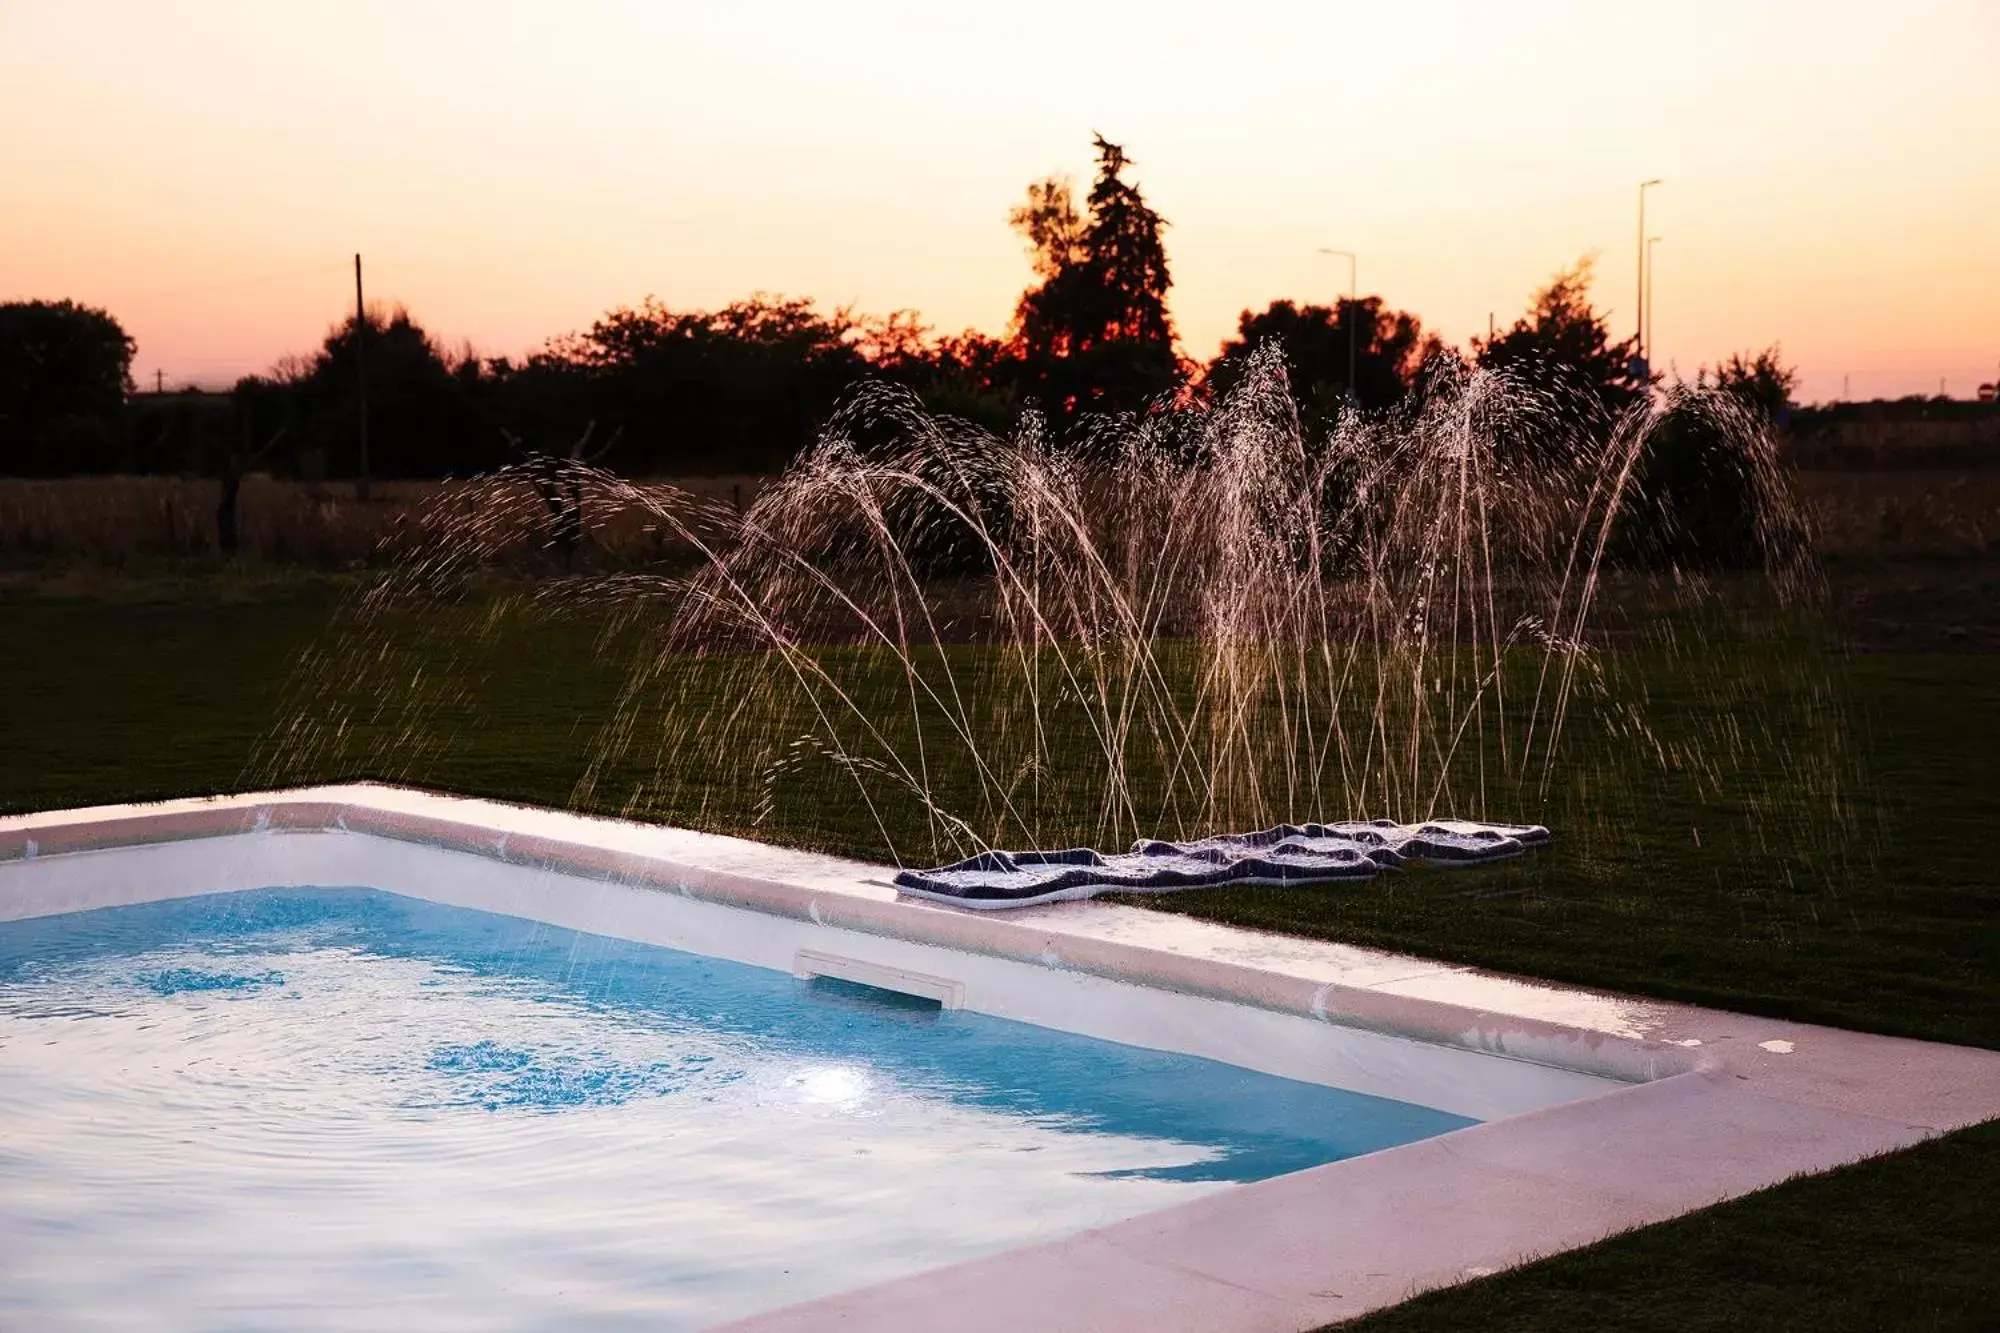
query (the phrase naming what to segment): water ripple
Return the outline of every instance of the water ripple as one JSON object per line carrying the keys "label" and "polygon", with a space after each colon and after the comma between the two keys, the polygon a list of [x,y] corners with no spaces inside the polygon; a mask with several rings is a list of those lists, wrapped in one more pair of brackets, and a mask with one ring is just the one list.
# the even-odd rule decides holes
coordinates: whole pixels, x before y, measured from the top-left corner
{"label": "water ripple", "polygon": [[1402,1142],[1465,1123],[1441,1113],[968,1014],[920,1015],[815,990],[785,974],[361,890],[284,890],[214,896],[0,925],[0,1327],[188,1328],[689,1328],[1116,1220],[1242,1181]]}

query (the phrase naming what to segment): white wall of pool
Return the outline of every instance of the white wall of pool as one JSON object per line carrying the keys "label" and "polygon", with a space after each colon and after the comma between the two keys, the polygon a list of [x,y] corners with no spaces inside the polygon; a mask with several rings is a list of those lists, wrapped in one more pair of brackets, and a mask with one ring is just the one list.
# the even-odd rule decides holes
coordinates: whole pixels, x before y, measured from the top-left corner
{"label": "white wall of pool", "polygon": [[367,886],[427,901],[508,915],[786,972],[829,971],[828,960],[844,960],[956,982],[963,990],[958,1005],[973,1012],[1126,1044],[1205,1057],[1272,1075],[1415,1103],[1486,1121],[1609,1091],[1624,1082],[1595,1074],[1498,1056],[1098,976],[735,908],[674,893],[493,860],[466,852],[342,831],[310,833],[268,831],[134,848],[108,849],[18,863],[1,883],[0,921],[205,894],[283,886]]}

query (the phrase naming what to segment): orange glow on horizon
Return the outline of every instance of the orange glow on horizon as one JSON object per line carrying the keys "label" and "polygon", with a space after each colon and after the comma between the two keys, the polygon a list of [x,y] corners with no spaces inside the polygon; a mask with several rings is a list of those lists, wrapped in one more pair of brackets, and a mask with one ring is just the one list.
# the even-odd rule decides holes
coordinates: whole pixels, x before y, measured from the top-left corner
{"label": "orange glow on horizon", "polygon": [[1599,254],[1596,299],[1620,337],[1633,330],[1636,182],[1653,176],[1657,364],[1681,369],[1777,342],[1802,370],[1805,399],[1948,391],[1965,398],[2000,370],[2000,8],[1980,0],[1910,5],[1705,3],[1652,12],[1586,3],[1270,4],[1244,16],[1196,5],[1023,3],[978,11],[878,0],[842,6],[359,1],[338,7],[0,0],[0,299],[67,296],[111,309],[139,341],[138,378],[221,383],[309,347],[352,306],[351,254],[366,255],[371,299],[403,303],[444,342],[513,355],[651,293],[674,306],[713,306],[762,290],[876,311],[916,308],[935,329],[1002,331],[1030,271],[1005,217],[1030,181],[1057,170],[1087,179],[1092,129],[1126,145],[1150,201],[1172,222],[1173,312],[1188,352],[1207,359],[1246,307],[1342,294],[1347,271],[1318,247],[1357,251],[1361,284],[1458,344],[1513,319],[1548,275],[1586,253]]}

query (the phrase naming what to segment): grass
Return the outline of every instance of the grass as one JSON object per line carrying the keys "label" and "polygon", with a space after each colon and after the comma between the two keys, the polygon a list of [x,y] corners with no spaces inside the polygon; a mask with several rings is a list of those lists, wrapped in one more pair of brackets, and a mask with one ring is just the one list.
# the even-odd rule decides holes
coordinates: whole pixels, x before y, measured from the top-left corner
{"label": "grass", "polygon": [[1453,1330],[1631,1330],[1635,1333],[1740,1333],[1744,1330],[1990,1329],[2000,1305],[2000,1263],[1993,1262],[2000,1211],[1992,1201],[2000,1180],[2000,1122],[1991,1122],[1909,1150],[1784,1185],[1475,1282],[1441,1290],[1339,1327],[1355,1333],[1448,1333]]}
{"label": "grass", "polygon": [[[1359,889],[1178,895],[1153,905],[1256,926],[1398,948],[1539,976],[1865,1029],[2000,1048],[2000,888],[1986,858],[2000,737],[2000,673],[1984,654],[1884,653],[1815,657],[1793,642],[1790,676],[1753,657],[1615,655],[1622,690],[1644,690],[1657,741],[1715,740],[1719,701],[1776,729],[1738,744],[1720,788],[1702,765],[1632,764],[1632,734],[1581,729],[1545,818],[1561,835],[1556,846],[1524,863],[1455,875],[1414,874]],[[638,746],[581,788],[640,641],[609,619],[508,611],[475,600],[348,638],[303,694],[293,665],[335,625],[342,584],[242,575],[219,581],[32,580],[0,598],[0,813],[167,797],[263,784],[376,776],[502,799],[616,810],[628,807],[713,827],[750,828],[760,794],[740,789],[742,758],[692,749],[658,757]],[[2000,1233],[2000,1132],[1992,1125],[1830,1176],[1807,1180],[1419,1301],[1371,1320],[1370,1327],[1977,1327],[1996,1299],[1990,1237]],[[802,770],[780,780],[764,837],[866,853],[881,834]],[[675,716],[731,708],[730,679],[690,668],[648,706]],[[256,758],[276,721],[301,711],[321,721],[345,715],[345,734]],[[1789,762],[1797,732],[1832,707],[1848,725],[1802,746],[1812,763]],[[1802,703],[1794,686],[1803,678],[1831,682],[1837,696]]]}
{"label": "grass", "polygon": [[[1162,898],[1155,906],[1264,929],[1377,945],[1552,979],[1782,1017],[1947,1041],[2000,1047],[2000,892],[1983,849],[1994,783],[1986,774],[2000,734],[2000,676],[1987,656],[1873,655],[1844,663],[1842,686],[1858,746],[1839,817],[1819,804],[1822,783],[1767,763],[1745,764],[1721,792],[1682,773],[1648,775],[1643,766],[1601,764],[1542,817],[1560,836],[1546,854],[1472,875],[1410,875],[1365,895],[1334,890],[1206,892]],[[1710,692],[1655,683],[1648,712],[1663,729],[1681,730],[1709,706]]]}

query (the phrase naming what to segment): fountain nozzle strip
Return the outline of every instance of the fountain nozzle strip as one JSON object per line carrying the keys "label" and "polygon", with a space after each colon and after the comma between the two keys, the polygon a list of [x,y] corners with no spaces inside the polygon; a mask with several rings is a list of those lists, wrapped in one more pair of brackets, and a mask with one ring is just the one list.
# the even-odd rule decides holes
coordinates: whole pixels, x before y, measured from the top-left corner
{"label": "fountain nozzle strip", "polygon": [[1236,885],[1300,885],[1363,880],[1410,863],[1462,867],[1513,858],[1551,839],[1547,828],[1440,820],[1408,825],[1385,820],[1329,824],[1282,825],[1255,833],[1222,835],[1184,843],[1141,839],[1130,853],[1108,856],[1090,849],[1012,853],[992,850],[938,869],[899,872],[893,884],[903,894],[979,909],[1001,909],[1092,897],[1105,892],[1165,892]]}

